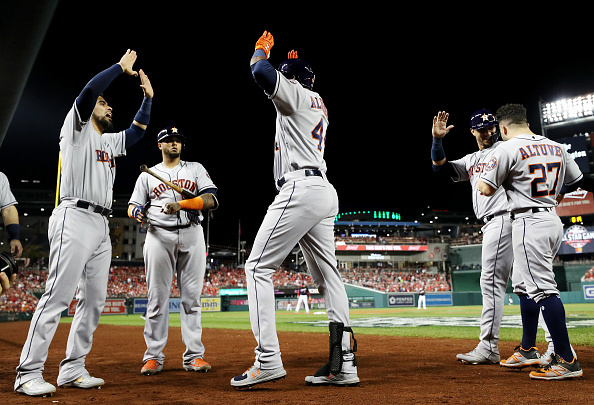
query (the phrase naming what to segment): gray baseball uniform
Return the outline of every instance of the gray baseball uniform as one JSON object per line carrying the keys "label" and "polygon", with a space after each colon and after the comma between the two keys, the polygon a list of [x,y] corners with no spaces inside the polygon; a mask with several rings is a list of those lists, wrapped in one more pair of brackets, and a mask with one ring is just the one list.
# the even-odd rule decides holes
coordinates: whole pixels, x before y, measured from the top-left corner
{"label": "gray baseball uniform", "polygon": [[[329,321],[350,325],[348,300],[343,283],[336,266],[333,226],[334,218],[338,211],[338,200],[336,191],[326,177],[326,164],[323,158],[328,120],[326,108],[319,94],[307,89],[294,80],[289,80],[276,71],[276,87],[270,96],[277,112],[274,164],[274,179],[279,193],[269,207],[255,239],[251,253],[245,265],[251,324],[257,344],[255,351],[255,366],[262,369],[271,369],[282,367],[281,355],[275,322],[275,304],[274,287],[271,277],[297,243],[301,246],[310,274],[324,295]],[[350,350],[350,334],[344,331],[342,342],[343,351]]]}
{"label": "gray baseball uniform", "polygon": [[[201,296],[206,266],[206,250],[203,230],[201,226],[202,216],[201,211],[182,210],[176,215],[169,215],[161,212],[161,208],[168,202],[181,201],[183,197],[156,178],[146,173],[141,173],[137,180],[129,204],[140,205],[150,204],[145,214],[148,220],[149,226],[143,250],[145,261],[148,300],[144,332],[147,349],[143,357],[144,362],[153,359],[163,364],[165,356],[163,352],[168,338],[169,300],[173,278],[175,274],[181,297],[180,315],[182,336],[186,349],[183,355],[183,363],[188,364],[196,358],[203,358],[205,349],[202,343],[201,310]],[[206,170],[200,163],[181,161],[175,168],[167,168],[161,163],[152,167],[151,171],[179,186],[197,195],[201,194],[205,189],[217,189]]]}
{"label": "gray baseball uniform", "polygon": [[556,199],[563,183],[570,185],[580,180],[583,176],[578,166],[562,145],[540,135],[519,135],[507,141],[495,150],[480,179],[494,188],[504,185],[512,217],[514,253],[515,258],[514,270],[521,274],[528,296],[538,302],[547,296],[559,293],[554,277],[552,262],[561,244],[563,233],[563,226],[554,209],[557,204]]}
{"label": "gray baseball uniform", "polygon": [[17,205],[18,203],[11,190],[8,178],[4,173],[0,172],[0,210],[2,210],[13,205]]}
{"label": "gray baseball uniform", "polygon": [[482,251],[482,266],[480,283],[483,302],[479,341],[476,351],[485,357],[496,360],[499,355],[498,343],[499,339],[499,332],[505,304],[505,293],[513,262],[512,229],[507,210],[507,199],[503,188],[499,188],[492,197],[486,197],[479,192],[476,186],[480,176],[496,148],[501,146],[502,142],[496,142],[493,146],[471,153],[458,160],[450,161],[457,174],[453,181],[471,181],[473,206],[476,217],[485,223],[481,230],[483,234]]}
{"label": "gray baseball uniform", "polygon": [[76,312],[70,330],[65,359],[61,362],[57,384],[62,385],[79,377],[85,372],[85,358],[92,346],[92,335],[96,328],[105,303],[109,264],[111,260],[111,243],[107,218],[112,204],[112,192],[116,168],[114,158],[125,155],[125,132],[98,134],[90,121],[82,121],[75,102],[65,120],[60,133],[61,163],[60,204],[53,210],[49,223],[48,235],[50,246],[49,273],[46,283],[46,289],[33,316],[17,370],[15,389],[29,380],[41,377],[49,346],[54,335],[62,312],[67,309],[78,286]]}

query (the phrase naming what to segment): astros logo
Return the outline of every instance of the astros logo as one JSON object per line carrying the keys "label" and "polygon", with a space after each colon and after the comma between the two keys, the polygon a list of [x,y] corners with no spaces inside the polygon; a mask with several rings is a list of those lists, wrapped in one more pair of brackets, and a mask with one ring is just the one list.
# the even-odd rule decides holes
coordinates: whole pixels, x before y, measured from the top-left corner
{"label": "astros logo", "polygon": [[497,167],[497,159],[496,157],[492,157],[489,162],[485,168],[486,171],[490,171]]}

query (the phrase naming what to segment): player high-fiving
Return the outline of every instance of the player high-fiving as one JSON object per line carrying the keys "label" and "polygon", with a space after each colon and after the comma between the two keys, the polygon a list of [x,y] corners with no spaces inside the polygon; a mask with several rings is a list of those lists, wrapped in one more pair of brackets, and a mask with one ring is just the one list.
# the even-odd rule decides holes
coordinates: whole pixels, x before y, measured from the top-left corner
{"label": "player high-fiving", "polygon": [[348,298],[336,265],[333,228],[334,218],[338,211],[337,192],[327,178],[324,158],[326,134],[329,122],[326,108],[320,95],[313,90],[315,75],[310,65],[298,57],[295,51],[290,51],[287,58],[276,70],[268,61],[274,42],[273,36],[266,30],[257,41],[250,65],[254,79],[273,103],[276,110],[276,130],[274,148],[274,179],[278,194],[269,208],[258,232],[250,255],[245,265],[251,325],[257,343],[255,360],[251,368],[231,380],[231,386],[245,388],[261,383],[278,380],[285,377],[275,322],[275,305],[274,288],[271,277],[297,243],[301,246],[308,268],[324,297],[328,307],[331,355],[332,361],[323,366],[315,375],[306,377],[306,384],[354,385],[359,382],[355,357],[352,348]]}

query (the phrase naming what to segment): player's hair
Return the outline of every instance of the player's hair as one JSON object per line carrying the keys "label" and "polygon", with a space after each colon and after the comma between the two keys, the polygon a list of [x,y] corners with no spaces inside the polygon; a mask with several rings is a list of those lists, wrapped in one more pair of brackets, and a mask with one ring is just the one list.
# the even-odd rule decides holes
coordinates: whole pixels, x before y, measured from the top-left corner
{"label": "player's hair", "polygon": [[524,106],[520,104],[507,104],[502,106],[498,109],[496,113],[497,121],[504,124],[511,125],[523,125],[527,124],[527,114],[526,110]]}

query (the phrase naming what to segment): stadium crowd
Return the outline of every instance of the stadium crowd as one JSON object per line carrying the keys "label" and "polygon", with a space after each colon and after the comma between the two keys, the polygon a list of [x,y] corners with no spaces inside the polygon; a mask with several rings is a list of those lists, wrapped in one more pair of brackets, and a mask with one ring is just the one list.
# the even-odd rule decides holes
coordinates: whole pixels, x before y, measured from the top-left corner
{"label": "stadium crowd", "polygon": [[370,288],[384,292],[417,292],[424,289],[426,292],[447,291],[451,291],[451,284],[448,278],[443,272],[430,272],[423,268],[414,268],[395,270],[383,270],[376,268],[372,268],[362,269],[356,268],[347,270],[342,272],[344,282]]}
{"label": "stadium crowd", "polygon": [[[417,291],[422,288],[428,291],[450,291],[450,284],[442,273],[431,273],[423,269],[388,270],[355,268],[341,271],[344,282],[367,287],[386,292]],[[0,312],[25,312],[34,311],[38,301],[34,293],[38,296],[45,290],[47,271],[42,270],[22,269],[18,280],[8,293],[0,297]],[[146,297],[147,291],[144,266],[111,266],[107,289],[107,296],[111,298]],[[246,286],[244,269],[220,267],[222,268],[207,270],[202,293],[203,296],[217,296],[220,288],[241,288]],[[296,272],[282,267],[272,275],[276,287],[298,286],[303,283],[309,286],[315,286],[312,277],[307,273]],[[171,291],[171,297],[180,297],[175,277]]]}

